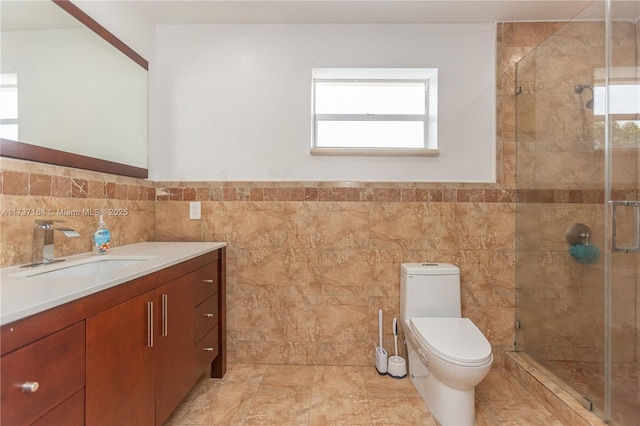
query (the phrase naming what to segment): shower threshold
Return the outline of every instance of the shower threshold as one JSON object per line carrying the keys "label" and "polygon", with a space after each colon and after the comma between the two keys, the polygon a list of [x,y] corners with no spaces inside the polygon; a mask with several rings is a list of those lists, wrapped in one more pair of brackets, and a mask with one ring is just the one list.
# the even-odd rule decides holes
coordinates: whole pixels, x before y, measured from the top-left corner
{"label": "shower threshold", "polygon": [[594,413],[586,409],[581,403],[583,396],[576,393],[570,393],[557,383],[557,379],[552,379],[545,368],[525,354],[514,352],[505,352],[505,369],[523,385],[540,402],[565,425],[571,425],[582,424],[598,426],[603,426],[603,420]]}

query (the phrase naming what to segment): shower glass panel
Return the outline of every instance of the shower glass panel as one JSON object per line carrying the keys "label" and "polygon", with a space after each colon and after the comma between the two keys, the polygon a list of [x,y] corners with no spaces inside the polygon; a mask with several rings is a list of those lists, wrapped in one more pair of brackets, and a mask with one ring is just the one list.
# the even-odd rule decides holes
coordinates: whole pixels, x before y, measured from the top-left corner
{"label": "shower glass panel", "polygon": [[640,117],[640,69],[638,61],[640,50],[640,1],[626,2],[611,1],[610,52],[607,82],[609,131],[607,145],[610,190],[609,197],[608,222],[616,238],[609,253],[608,275],[609,281],[609,342],[607,381],[608,401],[607,414],[613,424],[626,425],[640,425],[640,370],[638,360],[640,353],[639,324],[639,291],[638,280],[640,269],[640,205],[639,201]]}
{"label": "shower glass panel", "polygon": [[594,1],[579,14],[530,51],[516,64],[516,239],[516,349],[531,360],[586,407],[602,418],[620,425],[640,424],[639,337],[639,297],[640,249],[634,250],[640,243],[639,163],[640,89],[639,83],[640,1]]}

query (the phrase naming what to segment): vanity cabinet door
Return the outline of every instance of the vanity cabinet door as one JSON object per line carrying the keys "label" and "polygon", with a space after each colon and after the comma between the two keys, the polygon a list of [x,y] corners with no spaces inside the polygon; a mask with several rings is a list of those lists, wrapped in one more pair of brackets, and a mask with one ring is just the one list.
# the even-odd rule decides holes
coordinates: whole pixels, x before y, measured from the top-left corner
{"label": "vanity cabinet door", "polygon": [[174,409],[189,391],[194,383],[191,379],[194,362],[192,350],[194,337],[193,316],[193,272],[162,286],[156,291],[156,299],[159,306],[157,320],[155,325],[156,335],[156,425],[162,425]]}
{"label": "vanity cabinet door", "polygon": [[[81,322],[44,338],[2,357],[0,361],[1,381],[1,411],[0,424],[7,425],[31,424],[38,419],[52,411],[69,413],[63,402],[76,393],[83,393],[85,382],[85,323]],[[83,424],[83,417],[69,416],[65,424],[70,425]]]}
{"label": "vanity cabinet door", "polygon": [[87,319],[86,324],[87,369],[86,378],[86,423],[90,425],[152,425],[155,421],[155,366],[154,362],[155,338],[153,331],[154,310],[159,308],[156,305],[156,291],[152,290]]}

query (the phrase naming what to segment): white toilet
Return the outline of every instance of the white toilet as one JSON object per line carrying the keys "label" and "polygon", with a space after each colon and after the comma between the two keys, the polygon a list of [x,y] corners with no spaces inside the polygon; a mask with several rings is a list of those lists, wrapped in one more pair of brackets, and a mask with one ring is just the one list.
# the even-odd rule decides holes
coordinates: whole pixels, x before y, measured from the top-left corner
{"label": "white toilet", "polygon": [[475,388],[489,373],[493,360],[491,344],[470,319],[461,317],[460,272],[457,266],[447,263],[404,263],[401,267],[400,317],[408,349],[409,373],[411,380],[436,420],[443,425],[475,425]]}

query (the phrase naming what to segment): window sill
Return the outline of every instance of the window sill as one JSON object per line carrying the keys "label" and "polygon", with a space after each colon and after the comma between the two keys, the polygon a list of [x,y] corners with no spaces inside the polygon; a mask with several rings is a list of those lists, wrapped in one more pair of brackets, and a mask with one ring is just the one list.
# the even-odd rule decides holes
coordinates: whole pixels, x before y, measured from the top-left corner
{"label": "window sill", "polygon": [[439,149],[421,149],[407,148],[403,149],[395,148],[311,148],[311,155],[316,156],[391,156],[422,157],[434,157],[439,155]]}

